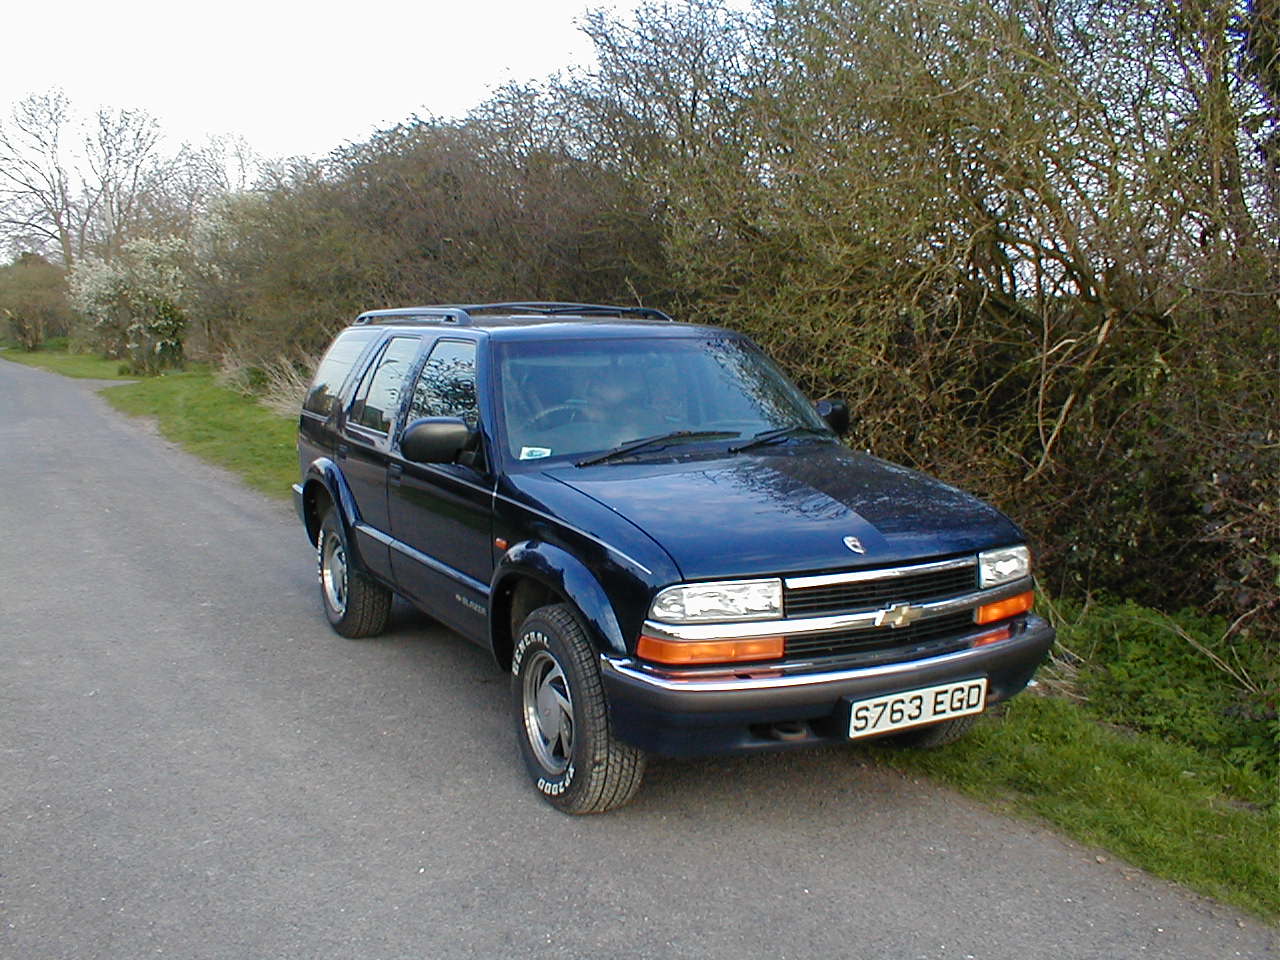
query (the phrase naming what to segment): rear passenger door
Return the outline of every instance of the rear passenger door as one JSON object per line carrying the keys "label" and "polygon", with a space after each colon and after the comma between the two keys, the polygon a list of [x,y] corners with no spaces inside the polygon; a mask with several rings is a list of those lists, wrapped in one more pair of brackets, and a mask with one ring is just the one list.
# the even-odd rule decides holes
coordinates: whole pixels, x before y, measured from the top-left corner
{"label": "rear passenger door", "polygon": [[[423,464],[407,461],[393,448],[389,484],[388,505],[393,538],[391,562],[395,580],[400,589],[443,621],[476,641],[487,641],[487,603],[493,560],[491,544],[493,477],[486,461],[487,446],[482,437],[474,454],[463,455],[467,463]],[[436,342],[413,385],[403,423],[407,425],[422,417],[461,417],[474,429],[480,428],[477,382],[477,342],[445,338]]]}
{"label": "rear passenger door", "polygon": [[340,430],[335,456],[355,501],[358,515],[355,527],[356,547],[365,566],[380,577],[390,579],[392,574],[388,545],[391,540],[387,506],[387,475],[392,428],[397,421],[404,396],[406,382],[422,342],[419,336],[392,336],[378,351],[367,368],[346,411]]}

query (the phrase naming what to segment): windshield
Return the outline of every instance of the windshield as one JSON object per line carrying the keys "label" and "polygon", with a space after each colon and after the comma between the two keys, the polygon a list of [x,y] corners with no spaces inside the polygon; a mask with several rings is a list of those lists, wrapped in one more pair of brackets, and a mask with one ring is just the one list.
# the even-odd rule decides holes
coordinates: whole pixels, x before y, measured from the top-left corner
{"label": "windshield", "polygon": [[750,342],[730,336],[713,338],[514,341],[498,345],[499,386],[510,454],[518,461],[598,453],[638,439],[687,432],[706,435],[675,438],[681,444],[714,438],[724,443],[791,426],[827,432],[828,428],[797,389]]}

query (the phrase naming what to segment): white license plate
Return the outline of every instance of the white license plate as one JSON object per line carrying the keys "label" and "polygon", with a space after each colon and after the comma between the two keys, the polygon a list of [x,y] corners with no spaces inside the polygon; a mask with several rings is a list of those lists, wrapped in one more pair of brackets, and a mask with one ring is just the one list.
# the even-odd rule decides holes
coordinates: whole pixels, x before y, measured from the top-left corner
{"label": "white license plate", "polygon": [[980,712],[984,709],[987,681],[984,677],[976,679],[927,687],[869,699],[851,702],[849,738],[859,738]]}

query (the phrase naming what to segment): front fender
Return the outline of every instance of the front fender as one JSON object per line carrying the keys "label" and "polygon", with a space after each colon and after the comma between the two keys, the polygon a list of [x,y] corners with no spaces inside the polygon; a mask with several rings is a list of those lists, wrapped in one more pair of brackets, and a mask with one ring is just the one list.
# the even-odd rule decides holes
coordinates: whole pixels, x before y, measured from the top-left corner
{"label": "front fender", "polygon": [[525,578],[534,579],[572,602],[601,645],[601,651],[626,655],[626,642],[612,603],[596,577],[582,562],[564,549],[542,541],[527,541],[511,547],[498,564],[491,584],[489,619],[491,644],[496,651],[504,644],[505,619],[501,610],[494,609],[509,592],[507,588],[514,579]]}

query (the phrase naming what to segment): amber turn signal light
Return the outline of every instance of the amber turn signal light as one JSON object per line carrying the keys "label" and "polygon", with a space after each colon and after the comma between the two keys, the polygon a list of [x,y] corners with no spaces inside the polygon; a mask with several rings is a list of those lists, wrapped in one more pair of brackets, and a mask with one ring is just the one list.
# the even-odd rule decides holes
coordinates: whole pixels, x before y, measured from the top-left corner
{"label": "amber turn signal light", "polygon": [[1034,598],[1034,591],[1029,591],[1022,594],[999,601],[981,606],[975,610],[975,623],[982,624],[996,622],[1028,611],[1032,609]]}
{"label": "amber turn signal light", "polygon": [[701,641],[679,641],[662,639],[642,634],[637,645],[637,656],[653,662],[681,665],[741,661],[756,661],[781,658],[784,651],[784,639],[780,636],[731,640]]}

